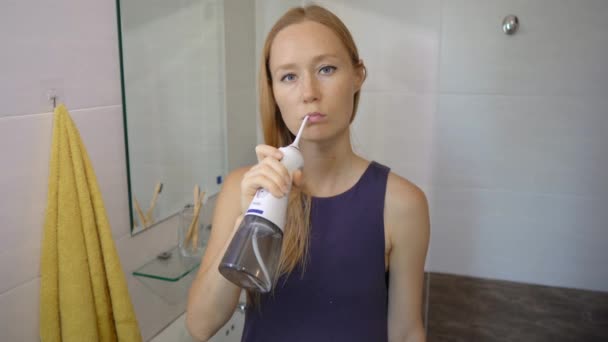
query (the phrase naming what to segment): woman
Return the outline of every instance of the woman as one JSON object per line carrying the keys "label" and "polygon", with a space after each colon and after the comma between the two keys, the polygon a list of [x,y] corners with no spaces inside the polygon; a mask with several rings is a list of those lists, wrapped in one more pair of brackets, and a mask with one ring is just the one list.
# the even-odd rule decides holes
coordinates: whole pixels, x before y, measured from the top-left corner
{"label": "woman", "polygon": [[[286,195],[289,184],[293,181],[278,279],[271,294],[249,296],[243,341],[374,341],[425,341],[425,336],[421,315],[424,266],[429,236],[428,206],[424,193],[412,183],[389,171],[387,167],[364,159],[353,152],[350,139],[350,125],[355,116],[361,87],[365,79],[366,71],[349,31],[335,15],[319,6],[290,9],[273,27],[265,41],[260,76],[260,104],[266,145],[256,146],[258,165],[233,171],[228,177],[217,201],[212,233],[197,276],[190,291],[186,324],[192,336],[206,341],[231,317],[236,307],[241,289],[221,276],[217,267],[256,190],[263,187],[278,197]],[[304,168],[291,177],[279,161],[282,156],[277,147],[289,145],[306,114],[309,119],[300,142],[300,148],[304,158]]]}

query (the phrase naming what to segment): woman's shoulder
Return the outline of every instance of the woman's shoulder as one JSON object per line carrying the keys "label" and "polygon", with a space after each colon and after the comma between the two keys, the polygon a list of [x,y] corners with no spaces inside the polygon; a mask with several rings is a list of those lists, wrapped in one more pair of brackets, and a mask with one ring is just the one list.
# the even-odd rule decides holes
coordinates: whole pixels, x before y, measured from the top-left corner
{"label": "woman's shoulder", "polygon": [[389,172],[387,182],[387,186],[385,198],[385,203],[386,213],[391,217],[396,217],[399,221],[421,215],[428,215],[428,203],[427,198],[423,190],[411,181],[393,172]]}
{"label": "woman's shoulder", "polygon": [[387,184],[387,196],[396,201],[401,205],[411,205],[421,201],[426,201],[426,197],[424,192],[421,188],[411,181],[391,171],[388,175]]}
{"label": "woman's shoulder", "polygon": [[240,194],[241,190],[240,186],[243,178],[246,173],[254,165],[246,166],[234,169],[228,173],[223,183],[220,193],[222,195],[233,199],[240,198]]}
{"label": "woman's shoulder", "polygon": [[392,171],[390,167],[375,160],[367,160],[361,157],[358,158],[368,164],[368,169],[382,170],[383,176],[386,176],[386,183],[385,206],[395,207],[397,209],[405,207],[419,205],[423,202],[426,202],[426,197],[424,193],[416,184]]}
{"label": "woman's shoulder", "polygon": [[430,231],[430,222],[428,204],[425,193],[414,183],[390,171],[388,178],[385,202],[385,212],[384,214],[385,230],[387,234],[387,249],[402,248],[414,250],[415,245],[427,243]]}
{"label": "woman's shoulder", "polygon": [[250,170],[254,165],[248,165],[231,170],[227,175],[225,183],[232,182],[236,182],[240,183],[246,172]]}
{"label": "woman's shoulder", "polygon": [[254,166],[256,165],[253,164],[237,168],[230,171],[226,177],[225,184],[225,185],[229,185],[240,184],[245,174]]}

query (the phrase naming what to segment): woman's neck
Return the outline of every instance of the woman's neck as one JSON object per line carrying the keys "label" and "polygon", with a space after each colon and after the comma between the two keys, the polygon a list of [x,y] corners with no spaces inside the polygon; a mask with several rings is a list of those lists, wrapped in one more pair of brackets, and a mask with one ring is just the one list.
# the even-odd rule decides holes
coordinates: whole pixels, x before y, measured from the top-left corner
{"label": "woman's neck", "polygon": [[341,193],[351,188],[357,181],[367,166],[367,161],[357,155],[353,152],[350,140],[350,134],[347,130],[345,137],[329,142],[314,142],[300,141],[300,147],[304,160],[303,176],[306,189],[312,196],[321,197],[330,197]]}

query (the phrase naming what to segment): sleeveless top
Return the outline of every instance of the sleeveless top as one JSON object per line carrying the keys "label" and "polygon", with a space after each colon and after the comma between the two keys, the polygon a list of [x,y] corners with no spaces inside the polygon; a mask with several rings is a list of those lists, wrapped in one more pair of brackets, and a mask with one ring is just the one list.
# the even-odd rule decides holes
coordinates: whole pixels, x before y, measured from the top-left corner
{"label": "sleeveless top", "polygon": [[279,278],[274,289],[269,294],[262,294],[258,306],[247,306],[242,342],[378,342],[387,341],[388,289],[385,267],[384,201],[389,168],[372,161],[356,184],[344,193],[332,197],[322,198],[312,197],[309,257],[304,274],[298,265],[289,275]]}

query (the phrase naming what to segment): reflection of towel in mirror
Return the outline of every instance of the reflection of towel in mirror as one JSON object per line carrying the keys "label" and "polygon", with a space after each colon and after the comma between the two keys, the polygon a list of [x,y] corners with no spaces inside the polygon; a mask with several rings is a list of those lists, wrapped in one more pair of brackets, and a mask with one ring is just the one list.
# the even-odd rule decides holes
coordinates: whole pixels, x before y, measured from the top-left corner
{"label": "reflection of towel in mirror", "polygon": [[92,166],[77,129],[64,106],[60,105],[55,109],[48,189],[48,198],[41,255],[40,304],[40,336],[43,341],[141,341],[141,336],[128,291],[125,278],[115,246],[101,195]]}

